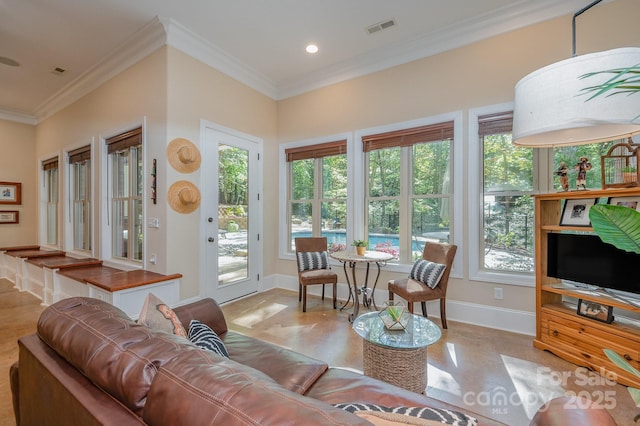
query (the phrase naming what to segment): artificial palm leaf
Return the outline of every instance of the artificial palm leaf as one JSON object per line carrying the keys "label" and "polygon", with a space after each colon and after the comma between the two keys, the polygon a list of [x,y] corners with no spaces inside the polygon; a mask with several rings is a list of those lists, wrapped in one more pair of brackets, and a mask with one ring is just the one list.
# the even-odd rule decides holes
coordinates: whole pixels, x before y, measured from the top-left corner
{"label": "artificial palm leaf", "polygon": [[631,365],[622,357],[614,351],[609,349],[604,349],[605,355],[617,366],[639,377],[640,377],[640,372]]}
{"label": "artificial palm leaf", "polygon": [[[609,349],[604,349],[605,355],[617,366],[628,372],[640,377],[640,372],[628,363],[624,358],[619,355],[614,351]],[[640,406],[640,389],[629,387],[628,386],[628,390],[633,400],[639,408]],[[638,418],[638,415],[634,419],[635,422]]]}
{"label": "artificial palm leaf", "polygon": [[613,245],[619,249],[640,254],[640,213],[635,210],[628,207],[602,204],[598,204],[590,208],[589,216],[595,233],[605,242]]}

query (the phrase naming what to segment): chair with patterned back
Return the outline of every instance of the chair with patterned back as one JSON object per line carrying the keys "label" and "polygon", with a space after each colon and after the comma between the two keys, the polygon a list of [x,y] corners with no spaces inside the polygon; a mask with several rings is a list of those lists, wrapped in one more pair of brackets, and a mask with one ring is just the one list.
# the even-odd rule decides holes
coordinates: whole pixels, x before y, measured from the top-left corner
{"label": "chair with patterned back", "polygon": [[422,260],[417,261],[412,270],[409,278],[398,280],[392,280],[388,281],[389,300],[394,301],[394,293],[407,301],[409,312],[413,313],[413,302],[421,302],[423,316],[427,317],[426,301],[435,300],[440,300],[440,312],[442,328],[447,329],[446,316],[446,294],[449,276],[457,249],[457,245],[442,243],[426,242],[423,252]]}
{"label": "chair with patterned back", "polygon": [[327,241],[326,237],[306,237],[302,238],[295,238],[296,256],[298,269],[299,291],[299,301],[302,300],[302,310],[306,313],[307,286],[311,285],[322,284],[322,298],[324,301],[324,294],[325,284],[333,284],[333,308],[336,309],[337,297],[337,274],[330,269],[327,251]]}

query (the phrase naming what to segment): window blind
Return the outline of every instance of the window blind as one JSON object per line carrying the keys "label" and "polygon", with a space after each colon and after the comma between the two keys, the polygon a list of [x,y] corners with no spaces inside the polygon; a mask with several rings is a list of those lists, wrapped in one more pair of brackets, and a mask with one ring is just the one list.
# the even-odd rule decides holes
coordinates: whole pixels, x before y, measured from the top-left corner
{"label": "window blind", "polygon": [[73,164],[80,163],[90,160],[91,156],[91,146],[87,144],[87,146],[73,150],[68,153],[69,164]]}
{"label": "window blind", "polygon": [[388,148],[410,146],[420,143],[434,142],[439,141],[453,139],[454,131],[454,121],[450,121],[442,123],[382,133],[364,136],[362,138],[364,152]]}
{"label": "window blind", "polygon": [[512,133],[513,121],[513,111],[509,112],[504,112],[478,116],[479,136],[502,134]]}
{"label": "window blind", "polygon": [[329,142],[307,146],[285,149],[286,162],[305,159],[318,158],[342,154],[346,153],[347,145],[347,139],[337,141]]}
{"label": "window blind", "polygon": [[57,169],[58,167],[58,159],[59,158],[55,157],[50,159],[42,161],[42,169],[45,170]]}
{"label": "window blind", "polygon": [[111,154],[116,152],[123,151],[129,148],[137,146],[142,144],[142,128],[140,127],[113,137],[106,139],[105,144],[106,142],[108,154]]}

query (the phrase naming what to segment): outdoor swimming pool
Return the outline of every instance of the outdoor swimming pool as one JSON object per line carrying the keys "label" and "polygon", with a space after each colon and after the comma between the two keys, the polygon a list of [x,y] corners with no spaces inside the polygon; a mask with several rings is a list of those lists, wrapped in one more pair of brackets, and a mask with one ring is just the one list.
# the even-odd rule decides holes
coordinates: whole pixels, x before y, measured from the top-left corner
{"label": "outdoor swimming pool", "polygon": [[[373,249],[380,244],[389,244],[392,248],[399,249],[399,239],[398,235],[392,234],[369,234],[368,240],[369,244],[368,249]],[[351,241],[347,242],[346,237],[346,231],[323,230],[321,234],[322,236],[327,238],[328,245],[337,244],[343,244],[347,248],[351,246]],[[424,239],[420,238],[419,240],[414,240],[412,250],[415,251],[422,252],[424,245]],[[292,233],[292,239],[298,237],[309,237],[313,235],[310,231],[297,231]]]}

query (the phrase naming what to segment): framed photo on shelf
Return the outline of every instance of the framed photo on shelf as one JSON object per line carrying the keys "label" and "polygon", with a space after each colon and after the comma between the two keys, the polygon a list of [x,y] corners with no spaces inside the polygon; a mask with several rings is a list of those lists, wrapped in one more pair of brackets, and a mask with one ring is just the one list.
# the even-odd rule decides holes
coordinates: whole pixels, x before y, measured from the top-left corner
{"label": "framed photo on shelf", "polygon": [[595,198],[591,199],[566,199],[560,221],[560,226],[582,226],[586,227],[590,226],[589,211],[592,206],[598,201]]}
{"label": "framed photo on shelf", "polygon": [[615,205],[629,207],[636,210],[636,211],[640,211],[640,197],[611,197],[607,200],[609,205]]}
{"label": "framed photo on shelf", "polygon": [[0,204],[21,204],[21,183],[5,182],[0,182]]}
{"label": "framed photo on shelf", "polygon": [[577,308],[577,314],[582,316],[606,323],[610,323],[614,320],[613,313],[613,307],[601,304],[596,302],[586,301],[579,298]]}
{"label": "framed photo on shelf", "polygon": [[0,224],[14,224],[19,223],[19,212],[17,211],[0,211]]}

